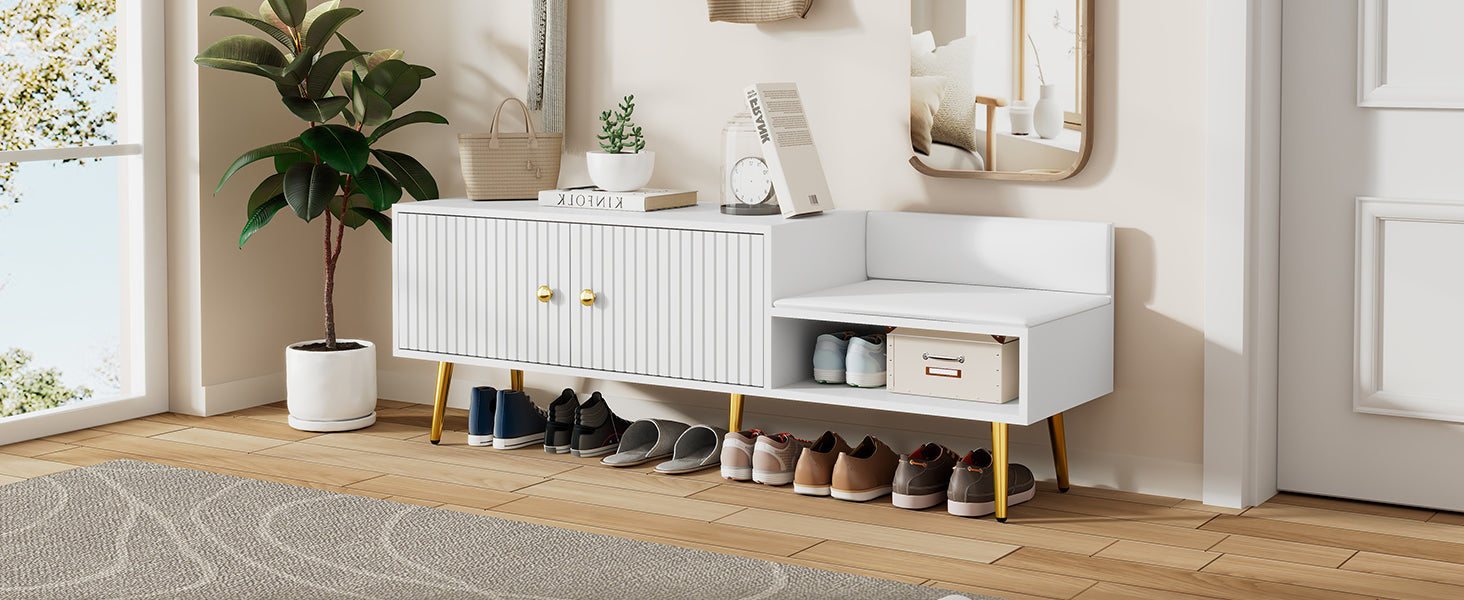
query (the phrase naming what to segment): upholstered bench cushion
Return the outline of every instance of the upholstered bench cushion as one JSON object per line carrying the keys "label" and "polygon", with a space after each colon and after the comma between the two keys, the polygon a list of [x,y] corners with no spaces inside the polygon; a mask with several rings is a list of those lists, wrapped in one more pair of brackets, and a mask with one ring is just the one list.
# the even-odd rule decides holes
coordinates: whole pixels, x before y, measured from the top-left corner
{"label": "upholstered bench cushion", "polygon": [[807,295],[784,298],[774,301],[774,307],[868,315],[879,315],[957,323],[998,324],[1025,327],[1032,327],[1110,304],[1111,298],[1105,295],[958,284],[875,279],[823,290]]}

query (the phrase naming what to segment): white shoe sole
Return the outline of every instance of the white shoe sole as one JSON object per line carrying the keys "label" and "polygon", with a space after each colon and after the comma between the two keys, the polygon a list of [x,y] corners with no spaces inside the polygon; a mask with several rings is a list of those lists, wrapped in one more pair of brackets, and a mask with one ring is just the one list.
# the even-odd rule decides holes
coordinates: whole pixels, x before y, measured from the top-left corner
{"label": "white shoe sole", "polygon": [[866,388],[882,387],[886,385],[887,381],[886,372],[881,371],[876,373],[866,373],[846,372],[847,383],[852,386]]}
{"label": "white shoe sole", "polygon": [[847,491],[830,488],[830,492],[832,497],[843,500],[859,502],[863,502],[875,499],[891,493],[892,486],[885,486],[863,491]]}
{"label": "white shoe sole", "polygon": [[748,481],[752,479],[752,467],[731,467],[724,465],[721,468],[721,474],[723,478],[736,481]]}
{"label": "white shoe sole", "polygon": [[504,438],[495,436],[493,440],[493,447],[500,450],[521,448],[537,444],[542,444],[545,435],[542,431],[531,435],[512,438]]}
{"label": "white shoe sole", "polygon": [[490,434],[485,435],[469,435],[467,443],[470,446],[491,446],[494,440],[494,436]]}
{"label": "white shoe sole", "polygon": [[892,502],[894,506],[901,508],[917,510],[925,509],[938,505],[947,498],[947,492],[943,490],[934,493],[919,495],[913,495],[896,493],[892,493]]}
{"label": "white shoe sole", "polygon": [[837,370],[829,369],[814,369],[814,380],[820,383],[829,384],[833,384],[846,383],[846,372],[841,369]]}
{"label": "white shoe sole", "polygon": [[555,446],[544,445],[545,453],[554,454],[565,454],[570,452],[570,445],[566,444],[567,445]]}
{"label": "white shoe sole", "polygon": [[768,485],[778,486],[790,484],[793,480],[794,476],[794,471],[776,472],[753,470],[751,476],[752,482]]}
{"label": "white shoe sole", "polygon": [[[995,501],[978,503],[974,502],[959,502],[952,500],[947,500],[948,512],[953,515],[969,517],[979,517],[994,513],[996,506]],[[1035,486],[1029,490],[1008,496],[1007,503],[1008,508],[1031,499],[1035,494],[1036,490]]]}
{"label": "white shoe sole", "polygon": [[802,486],[795,483],[794,486],[794,491],[799,494],[813,496],[830,496],[830,488],[827,486]]}
{"label": "white shoe sole", "polygon": [[599,457],[613,453],[618,450],[618,445],[611,445],[603,447],[585,450],[576,450],[571,448],[570,452],[573,457],[586,458],[590,458]]}

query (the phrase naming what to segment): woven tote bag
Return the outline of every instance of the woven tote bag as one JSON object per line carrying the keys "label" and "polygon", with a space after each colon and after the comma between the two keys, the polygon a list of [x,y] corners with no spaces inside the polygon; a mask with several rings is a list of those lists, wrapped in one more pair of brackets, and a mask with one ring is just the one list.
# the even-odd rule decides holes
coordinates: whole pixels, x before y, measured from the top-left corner
{"label": "woven tote bag", "polygon": [[[537,199],[539,191],[557,188],[560,169],[563,133],[536,132],[527,106],[518,98],[508,98],[501,103],[496,111],[488,134],[459,134],[460,160],[468,198],[472,200],[504,200]],[[526,132],[500,132],[500,112],[511,102],[516,103],[523,111],[526,127]]]}

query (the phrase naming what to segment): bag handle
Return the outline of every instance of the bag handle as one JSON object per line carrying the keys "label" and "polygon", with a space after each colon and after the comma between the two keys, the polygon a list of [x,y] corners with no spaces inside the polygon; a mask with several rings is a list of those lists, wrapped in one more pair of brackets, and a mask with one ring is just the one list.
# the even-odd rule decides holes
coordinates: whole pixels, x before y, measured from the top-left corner
{"label": "bag handle", "polygon": [[526,130],[529,136],[529,141],[528,148],[533,149],[537,149],[538,145],[537,135],[534,128],[531,114],[525,104],[519,99],[515,97],[510,97],[503,101],[498,107],[494,115],[490,130],[489,148],[495,149],[499,147],[498,133],[499,133],[499,121],[501,112],[506,104],[513,101],[519,105],[524,115]]}

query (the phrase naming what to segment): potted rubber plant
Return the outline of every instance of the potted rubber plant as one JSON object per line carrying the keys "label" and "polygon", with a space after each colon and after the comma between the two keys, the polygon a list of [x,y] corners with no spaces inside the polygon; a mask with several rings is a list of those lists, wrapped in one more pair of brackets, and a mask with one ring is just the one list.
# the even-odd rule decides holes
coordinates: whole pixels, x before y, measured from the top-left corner
{"label": "potted rubber plant", "polygon": [[432,112],[399,110],[435,72],[426,67],[404,62],[402,50],[361,51],[340,32],[342,25],[362,14],[360,9],[341,7],[339,0],[331,0],[307,9],[305,0],[266,0],[255,14],[233,7],[218,8],[209,14],[243,22],[269,36],[231,35],[211,44],[194,59],[201,66],[253,75],[269,81],[279,94],[282,118],[297,119],[302,127],[298,137],[246,151],[226,169],[215,194],[245,165],[272,159],[273,169],[249,194],[239,248],[287,206],[300,220],[324,224],[324,338],[290,345],[285,351],[290,426],[306,431],[344,431],[368,426],[375,422],[376,388],[375,346],[368,340],[337,338],[333,297],[336,271],[347,229],[355,230],[369,223],[390,242],[392,222],[387,213],[406,193],[421,201],[438,197],[437,184],[427,168],[411,156],[379,147],[384,137],[401,127],[421,123],[447,124],[446,118]]}
{"label": "potted rubber plant", "polygon": [[631,120],[635,109],[634,94],[625,97],[614,110],[603,111],[599,117],[602,124],[602,132],[596,135],[603,152],[587,151],[587,167],[592,182],[601,189],[613,192],[626,192],[640,189],[650,181],[654,165],[654,152],[644,150],[645,141],[642,129]]}

